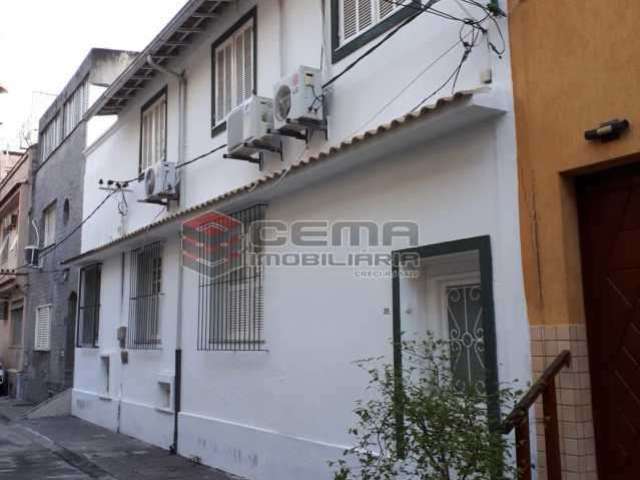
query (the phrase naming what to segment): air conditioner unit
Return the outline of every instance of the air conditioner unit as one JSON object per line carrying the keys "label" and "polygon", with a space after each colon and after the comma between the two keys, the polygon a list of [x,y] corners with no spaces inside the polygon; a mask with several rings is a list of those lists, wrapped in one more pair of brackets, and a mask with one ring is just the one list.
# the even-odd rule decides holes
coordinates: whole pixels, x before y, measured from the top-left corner
{"label": "air conditioner unit", "polygon": [[300,127],[311,128],[316,125],[319,127],[323,126],[324,120],[323,102],[321,98],[322,90],[322,81],[320,69],[302,66],[295,73],[283,79],[275,85],[274,94],[274,128],[279,131],[283,129]]}
{"label": "air conditioner unit", "polygon": [[37,268],[39,265],[39,250],[38,246],[31,245],[25,247],[25,262],[28,266]]}
{"label": "air conditioner unit", "polygon": [[142,201],[150,203],[155,203],[164,202],[167,200],[174,200],[178,198],[178,175],[175,163],[171,162],[160,162],[150,167],[145,171],[143,179],[144,185],[144,197]]}
{"label": "air conditioner unit", "polygon": [[273,102],[271,99],[254,95],[233,110],[229,115],[227,121],[227,127],[228,137],[227,141],[229,154],[239,156],[246,156],[255,153],[261,146],[273,144],[273,136],[269,133],[273,128]]}

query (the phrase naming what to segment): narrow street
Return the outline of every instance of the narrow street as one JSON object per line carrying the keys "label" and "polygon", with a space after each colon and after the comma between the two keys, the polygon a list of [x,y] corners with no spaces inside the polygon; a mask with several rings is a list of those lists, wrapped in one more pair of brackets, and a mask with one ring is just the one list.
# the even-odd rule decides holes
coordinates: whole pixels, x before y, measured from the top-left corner
{"label": "narrow street", "polygon": [[178,479],[183,480],[197,479],[202,480],[237,480],[237,478],[192,462],[161,449],[131,438],[111,432],[73,417],[62,417],[25,421],[10,422],[0,416],[0,480],[38,480],[42,479],[71,480],[99,479],[104,480]]}

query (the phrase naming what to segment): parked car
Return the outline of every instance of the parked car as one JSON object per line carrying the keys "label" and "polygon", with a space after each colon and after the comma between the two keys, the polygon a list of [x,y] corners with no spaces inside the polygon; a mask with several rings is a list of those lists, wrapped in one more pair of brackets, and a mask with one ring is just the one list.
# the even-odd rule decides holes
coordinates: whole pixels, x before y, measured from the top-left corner
{"label": "parked car", "polygon": [[0,396],[6,396],[8,391],[7,379],[4,367],[1,361],[0,363]]}

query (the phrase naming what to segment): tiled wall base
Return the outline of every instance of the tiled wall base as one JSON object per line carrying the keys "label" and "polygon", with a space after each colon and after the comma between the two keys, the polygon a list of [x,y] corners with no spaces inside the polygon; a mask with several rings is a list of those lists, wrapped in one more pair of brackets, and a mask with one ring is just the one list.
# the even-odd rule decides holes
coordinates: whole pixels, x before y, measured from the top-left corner
{"label": "tiled wall base", "polygon": [[[562,463],[563,480],[597,480],[594,434],[592,416],[590,382],[585,325],[558,325],[556,326],[531,326],[533,378],[537,380],[546,366],[550,364],[561,351],[570,350],[572,354],[572,364],[570,368],[562,370],[556,380]],[[538,401],[535,406],[537,445],[536,471],[538,480],[547,480],[546,470],[545,447],[542,402]]]}

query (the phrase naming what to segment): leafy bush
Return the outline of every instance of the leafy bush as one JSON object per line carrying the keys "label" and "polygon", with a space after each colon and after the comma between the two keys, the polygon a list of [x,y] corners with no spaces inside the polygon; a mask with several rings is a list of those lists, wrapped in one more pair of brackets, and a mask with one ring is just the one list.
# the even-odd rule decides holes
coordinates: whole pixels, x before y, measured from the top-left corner
{"label": "leafy bush", "polygon": [[356,362],[370,374],[369,390],[373,398],[359,401],[355,410],[357,424],[348,430],[355,439],[355,446],[345,451],[343,458],[329,464],[335,469],[334,480],[394,480],[398,479],[459,480],[485,480],[517,478],[511,459],[511,449],[506,438],[501,435],[495,418],[491,414],[491,406],[499,401],[511,406],[521,393],[508,388],[499,391],[491,396],[475,386],[466,385],[452,377],[449,352],[451,348],[448,342],[436,339],[430,334],[422,341],[402,342],[402,373],[396,377],[393,365],[376,366],[380,359],[369,359]]}

